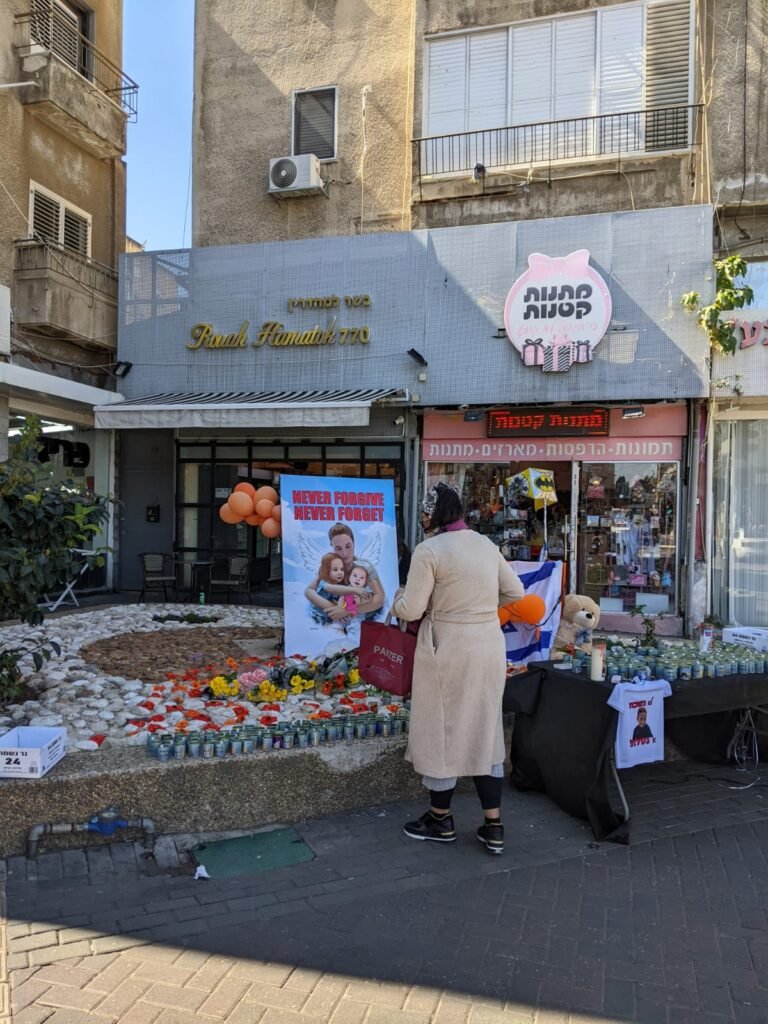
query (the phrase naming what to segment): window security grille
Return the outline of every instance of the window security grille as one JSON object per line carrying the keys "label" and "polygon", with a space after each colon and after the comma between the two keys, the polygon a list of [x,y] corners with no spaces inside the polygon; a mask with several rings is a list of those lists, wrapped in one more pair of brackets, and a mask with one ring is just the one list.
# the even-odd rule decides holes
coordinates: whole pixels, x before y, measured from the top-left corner
{"label": "window security grille", "polygon": [[35,42],[50,50],[77,71],[83,72],[83,55],[81,51],[81,16],[72,8],[57,0],[32,0],[31,22],[32,36]]}

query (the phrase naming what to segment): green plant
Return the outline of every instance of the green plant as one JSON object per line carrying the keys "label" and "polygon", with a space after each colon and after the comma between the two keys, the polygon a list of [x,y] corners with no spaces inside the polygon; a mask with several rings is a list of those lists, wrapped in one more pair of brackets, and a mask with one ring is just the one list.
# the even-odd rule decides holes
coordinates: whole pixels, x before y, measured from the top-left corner
{"label": "green plant", "polygon": [[744,277],[747,271],[747,263],[740,255],[734,255],[713,262],[716,274],[715,296],[713,302],[702,307],[700,293],[693,291],[682,295],[681,302],[686,311],[697,314],[698,322],[708,334],[712,348],[724,354],[732,354],[736,351],[737,341],[734,331],[734,321],[721,319],[721,313],[741,308],[753,301],[753,291],[749,286],[737,284],[737,280]]}
{"label": "green plant", "polygon": [[0,703],[10,702],[17,697],[21,689],[21,670],[18,664],[25,655],[30,655],[36,671],[39,671],[45,661],[49,660],[53,653],[61,654],[61,647],[54,641],[46,641],[21,643],[14,647],[5,646],[0,649]]}
{"label": "green plant", "polygon": [[[33,626],[43,621],[43,614],[39,606],[41,598],[78,574],[82,566],[82,556],[75,549],[82,550],[108,516],[107,500],[87,491],[71,479],[55,483],[50,467],[39,462],[40,433],[39,422],[31,416],[12,446],[7,463],[0,465],[0,620],[17,619]],[[0,692],[6,699],[19,689],[19,674],[14,669],[23,653],[18,647],[0,646]],[[41,661],[49,658],[54,645],[44,641],[35,650]],[[89,566],[104,564],[103,556],[96,553],[85,558]]]}
{"label": "green plant", "polygon": [[656,636],[656,624],[664,617],[663,613],[652,615],[646,613],[646,605],[637,605],[630,609],[629,614],[634,617],[641,617],[641,622],[643,629],[643,636],[642,641],[644,646],[649,647],[654,647],[658,646],[659,642]]}

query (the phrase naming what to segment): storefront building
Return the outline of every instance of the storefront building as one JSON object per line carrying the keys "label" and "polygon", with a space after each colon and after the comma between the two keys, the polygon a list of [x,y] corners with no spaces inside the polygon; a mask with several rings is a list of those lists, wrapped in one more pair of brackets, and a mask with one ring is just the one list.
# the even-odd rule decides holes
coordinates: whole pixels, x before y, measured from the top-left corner
{"label": "storefront building", "polygon": [[709,476],[713,481],[712,500],[706,520],[706,548],[710,562],[709,584],[711,613],[719,622],[747,627],[768,627],[768,427],[768,308],[736,310],[732,315],[737,347],[733,355],[716,355],[713,360],[713,413],[709,428],[707,451],[710,471]]}
{"label": "storefront building", "polygon": [[693,288],[706,293],[711,264],[711,207],[691,207],[301,241],[124,256],[121,276],[119,358],[132,365],[121,386],[126,401],[96,411],[98,425],[118,431],[122,520],[120,535],[121,587],[137,587],[137,553],[169,549],[190,561],[238,551],[249,554],[254,581],[279,573],[279,550],[244,527],[221,524],[216,510],[238,480],[279,482],[280,472],[348,476],[389,476],[395,480],[400,527],[409,544],[417,538],[417,501],[427,481],[452,476],[463,488],[472,524],[492,536],[510,556],[536,555],[536,538],[507,518],[506,481],[522,468],[551,468],[559,498],[548,541],[550,557],[566,557],[571,586],[597,597],[609,619],[642,602],[678,629],[686,530],[689,403],[707,396],[706,336],[680,306],[680,296]]}

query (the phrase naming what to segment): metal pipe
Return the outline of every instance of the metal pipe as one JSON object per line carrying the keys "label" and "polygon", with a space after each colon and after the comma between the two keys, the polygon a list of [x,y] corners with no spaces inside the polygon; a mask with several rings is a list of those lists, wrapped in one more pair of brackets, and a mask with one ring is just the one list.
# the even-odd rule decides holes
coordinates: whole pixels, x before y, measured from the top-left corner
{"label": "metal pipe", "polygon": [[32,860],[37,856],[40,839],[46,835],[79,833],[80,832],[97,832],[105,836],[112,836],[117,828],[140,828],[143,832],[143,845],[145,850],[151,853],[154,849],[156,837],[156,823],[152,818],[141,817],[125,821],[121,820],[117,811],[111,807],[93,816],[88,822],[50,823],[37,823],[30,828],[27,838],[27,857]]}
{"label": "metal pipe", "polygon": [[688,530],[686,586],[685,617],[685,636],[691,636],[693,629],[693,607],[695,588],[696,535],[698,505],[699,462],[700,452],[700,404],[697,399],[691,403],[690,426],[689,432],[691,440],[689,462],[688,501]]}

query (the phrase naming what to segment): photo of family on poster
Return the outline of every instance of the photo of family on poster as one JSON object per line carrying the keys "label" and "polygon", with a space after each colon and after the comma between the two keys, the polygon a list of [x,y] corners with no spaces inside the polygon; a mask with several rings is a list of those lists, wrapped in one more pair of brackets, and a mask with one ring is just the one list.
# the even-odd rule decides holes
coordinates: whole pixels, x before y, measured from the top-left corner
{"label": "photo of family on poster", "polygon": [[[363,621],[383,618],[398,586],[397,545],[393,482],[342,478],[283,477],[281,481],[283,528],[283,561],[286,649],[312,656],[357,648],[360,642],[360,626]],[[316,504],[329,498],[326,505]]]}

